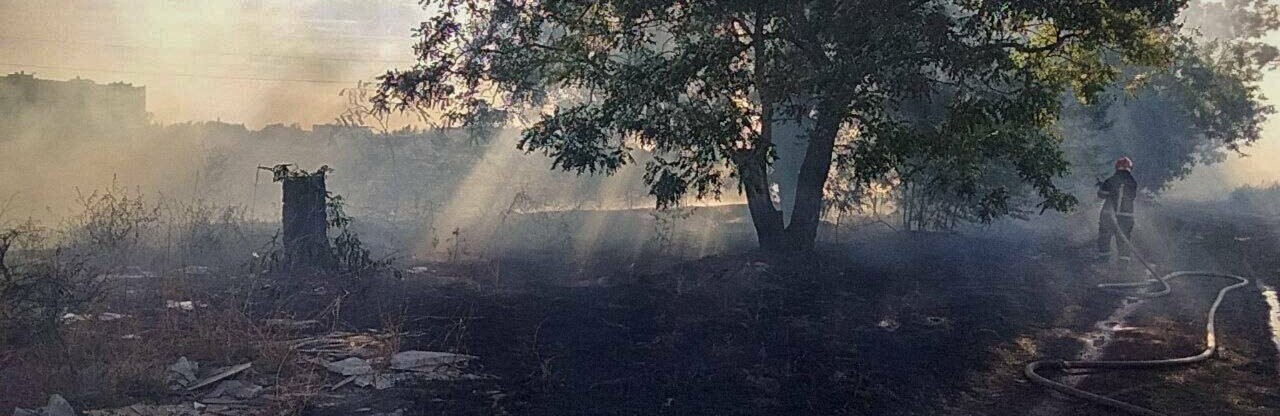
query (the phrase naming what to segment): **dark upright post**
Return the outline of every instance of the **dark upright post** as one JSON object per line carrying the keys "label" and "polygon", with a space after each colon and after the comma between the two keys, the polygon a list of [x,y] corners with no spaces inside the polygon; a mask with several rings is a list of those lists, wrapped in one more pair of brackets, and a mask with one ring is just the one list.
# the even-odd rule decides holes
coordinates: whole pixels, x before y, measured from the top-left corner
{"label": "dark upright post", "polygon": [[334,270],[335,266],[332,252],[328,243],[326,207],[327,195],[324,170],[315,173],[300,175],[291,175],[281,180],[283,188],[282,221],[282,236],[285,252],[285,269],[289,271],[305,271],[326,272]]}

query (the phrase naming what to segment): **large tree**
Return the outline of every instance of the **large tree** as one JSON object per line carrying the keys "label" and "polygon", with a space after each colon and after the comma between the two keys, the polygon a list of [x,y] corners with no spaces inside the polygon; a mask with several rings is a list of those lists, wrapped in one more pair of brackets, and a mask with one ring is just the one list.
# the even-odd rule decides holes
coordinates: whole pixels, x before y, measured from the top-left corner
{"label": "large tree", "polygon": [[[1050,128],[1059,112],[1061,94],[1070,90],[1089,98],[1114,80],[1119,62],[1155,64],[1168,58],[1167,41],[1184,0],[833,0],[793,1],[761,0],[424,0],[433,16],[417,30],[417,66],[384,74],[373,104],[382,111],[413,109],[436,114],[453,123],[490,123],[495,115],[509,116],[523,124],[522,149],[546,153],[560,170],[609,174],[630,162],[633,149],[653,151],[644,176],[660,207],[680,202],[685,196],[714,197],[732,180],[745,195],[762,248],[782,250],[808,249],[814,243],[822,209],[824,186],[833,167],[864,181],[877,180],[909,158],[937,157],[959,170],[980,172],[993,163],[1006,165],[1038,192],[1043,208],[1069,209],[1075,201],[1053,184],[1067,169]],[[770,194],[770,167],[780,124],[803,125],[804,154],[795,183],[795,201],[788,224]],[[946,134],[920,134],[909,107],[945,93],[944,113],[926,131]],[[996,208],[1007,195],[980,195]]]}

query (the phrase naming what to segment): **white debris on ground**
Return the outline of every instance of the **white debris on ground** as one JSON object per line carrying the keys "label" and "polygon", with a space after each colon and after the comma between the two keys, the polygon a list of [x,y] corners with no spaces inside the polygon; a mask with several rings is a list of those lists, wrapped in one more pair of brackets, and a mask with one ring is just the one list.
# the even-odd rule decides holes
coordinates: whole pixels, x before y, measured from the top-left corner
{"label": "white debris on ground", "polygon": [[471,280],[457,275],[441,274],[442,272],[435,267],[417,266],[405,270],[405,273],[415,280],[438,286],[448,286],[471,283]]}
{"label": "white debris on ground", "polygon": [[202,412],[206,407],[203,405],[197,406],[196,403],[185,403],[173,405],[158,405],[136,404],[125,407],[110,409],[93,410],[84,412],[86,416],[203,416],[209,414],[235,415],[237,413],[223,412],[216,413],[212,412]]}
{"label": "white debris on ground", "polygon": [[100,281],[113,280],[127,280],[148,279],[158,277],[155,273],[145,270],[135,266],[131,266],[120,272],[98,275],[96,280]]}
{"label": "white debris on ground", "polygon": [[223,380],[209,393],[204,396],[207,399],[215,399],[220,398],[225,399],[244,400],[248,400],[256,398],[263,391],[263,387],[253,383],[239,380]]}
{"label": "white debris on ground", "polygon": [[303,355],[302,361],[319,365],[343,378],[330,388],[335,389],[351,384],[360,387],[389,388],[401,383],[412,381],[450,381],[483,379],[488,377],[465,372],[468,363],[479,357],[445,352],[423,351],[402,351],[387,357],[385,353],[386,342],[390,337],[405,334],[333,332],[325,335],[290,341],[290,347]]}
{"label": "white debris on ground", "polygon": [[248,416],[264,414],[259,409],[239,403],[225,404],[216,403],[211,400],[199,401],[165,405],[137,404],[118,408],[84,411],[85,416]]}
{"label": "white debris on ground", "polygon": [[111,321],[121,319],[128,317],[127,315],[117,313],[107,312],[103,312],[98,315],[98,321]]}
{"label": "white debris on ground", "polygon": [[198,380],[196,373],[198,370],[198,363],[190,360],[183,356],[167,368],[167,383],[171,389],[177,390],[194,384]]}
{"label": "white debris on ground", "polygon": [[391,355],[386,371],[378,371],[371,360],[355,357],[350,357],[337,361],[324,363],[325,369],[347,377],[333,386],[335,389],[347,384],[352,384],[362,387],[373,387],[380,390],[392,387],[396,384],[413,380],[436,381],[450,381],[483,379],[483,376],[463,372],[468,362],[479,357],[459,354],[425,351],[404,351]]}
{"label": "white debris on ground", "polygon": [[249,402],[261,396],[266,388],[247,380],[235,380],[231,378],[244,372],[252,367],[251,362],[208,370],[201,373],[199,363],[182,356],[166,369],[169,389],[183,391],[192,391],[212,387],[200,401],[168,405],[157,405],[137,404],[120,408],[89,411],[85,415],[96,416],[194,416],[214,415],[237,416],[253,414],[258,404]]}
{"label": "white debris on ground", "polygon": [[317,357],[329,360],[351,357],[374,357],[384,346],[386,341],[396,334],[374,332],[370,333],[353,333],[337,331],[325,335],[308,337],[287,341],[289,348],[312,357]]}
{"label": "white debris on ground", "polygon": [[338,361],[323,364],[329,371],[346,376],[353,376],[371,374],[375,371],[372,366],[367,360],[355,357],[350,357],[345,359]]}
{"label": "white debris on ground", "polygon": [[12,416],[76,416],[77,412],[74,409],[61,395],[53,394],[50,397],[46,406],[36,409],[29,409],[15,408]]}
{"label": "white debris on ground", "polygon": [[165,307],[171,309],[178,309],[190,311],[198,307],[202,308],[210,306],[207,303],[187,300],[185,301],[165,300]]}
{"label": "white debris on ground", "polygon": [[415,371],[419,371],[424,368],[430,368],[453,365],[462,365],[471,360],[478,358],[474,356],[450,353],[429,351],[403,351],[392,356],[390,360],[390,368],[396,370]]}
{"label": "white debris on ground", "polygon": [[188,266],[180,269],[178,271],[179,274],[187,276],[207,276],[212,274],[211,268],[204,266]]}
{"label": "white debris on ground", "polygon": [[877,326],[882,329],[889,332],[893,332],[900,328],[901,324],[896,319],[889,317],[885,317],[877,323]]}
{"label": "white debris on ground", "polygon": [[[379,332],[361,333],[332,332],[328,334],[287,341],[289,347],[299,353],[299,362],[321,365],[328,372],[341,376],[332,378],[328,388],[334,390],[349,385],[380,390],[418,381],[436,381],[445,382],[490,379],[495,377],[466,372],[467,365],[479,357],[445,352],[409,350],[387,355],[388,342],[392,337],[412,335]],[[247,416],[260,414],[269,401],[279,400],[279,387],[254,383],[251,362],[219,368],[203,368],[195,361],[182,356],[165,369],[168,387],[187,401],[175,404],[136,404],[124,407],[82,412],[88,416]],[[14,416],[74,416],[79,415],[62,396],[53,395],[47,406],[37,409],[14,409]],[[312,321],[281,321],[276,323],[283,326],[312,326]],[[369,415],[403,416],[403,409],[388,413],[374,413]],[[343,394],[327,396],[345,401]],[[357,390],[349,390],[349,394],[362,394]]]}
{"label": "white debris on ground", "polygon": [[167,380],[171,389],[175,390],[184,389],[189,391],[201,388],[236,375],[252,367],[252,363],[246,363],[220,368],[205,372],[203,377],[198,377],[199,371],[199,366],[197,362],[190,360],[183,356],[167,368]]}
{"label": "white debris on ground", "polygon": [[302,320],[280,319],[267,319],[262,322],[268,326],[279,328],[289,329],[298,331],[302,331],[311,329],[318,328],[323,324],[317,320]]}
{"label": "white debris on ground", "polygon": [[933,316],[929,316],[924,318],[924,324],[928,326],[936,326],[948,323],[948,319],[944,317]]}
{"label": "white debris on ground", "polygon": [[[62,323],[68,323],[81,322],[91,320],[91,317],[87,315],[72,313],[66,313],[61,317]],[[127,315],[110,312],[104,312],[92,317],[92,320],[103,321],[112,321],[130,317]]]}
{"label": "white debris on ground", "polygon": [[228,378],[240,373],[252,367],[252,363],[241,364],[225,367],[214,370],[199,381],[186,388],[187,391],[198,389]]}

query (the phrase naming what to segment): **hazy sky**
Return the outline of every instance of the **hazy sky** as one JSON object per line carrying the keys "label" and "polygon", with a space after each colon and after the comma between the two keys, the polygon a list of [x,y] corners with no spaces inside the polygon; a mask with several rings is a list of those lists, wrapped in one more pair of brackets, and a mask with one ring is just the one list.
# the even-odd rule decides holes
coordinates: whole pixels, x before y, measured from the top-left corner
{"label": "hazy sky", "polygon": [[[1231,156],[1227,161],[1208,167],[1197,167],[1190,176],[1181,183],[1174,184],[1168,195],[1196,199],[1209,199],[1219,197],[1239,185],[1266,185],[1280,181],[1280,114],[1275,114],[1265,123],[1261,139],[1245,151],[1248,157]],[[1272,68],[1263,79],[1261,87],[1270,104],[1280,109],[1280,70]],[[1274,45],[1280,45],[1280,33],[1273,33],[1267,37],[1267,41]]]}
{"label": "hazy sky", "polygon": [[[406,67],[410,62],[410,30],[427,15],[415,0],[0,0],[0,72],[30,71],[43,78],[64,79],[80,76],[101,82],[124,81],[147,86],[148,109],[160,123],[220,119],[256,127],[275,122],[309,124],[331,122],[346,104],[339,91],[394,67]],[[1209,196],[1213,189],[1244,183],[1265,183],[1280,180],[1280,120],[1273,117],[1261,141],[1250,152],[1253,158],[1233,159],[1212,169],[1198,169],[1186,185],[1175,186],[1171,194],[1194,197]],[[1264,81],[1264,89],[1273,102],[1280,102],[1280,75],[1272,74]]]}
{"label": "hazy sky", "polygon": [[148,110],[161,122],[220,119],[255,126],[276,122],[309,124],[331,122],[346,104],[339,91],[394,67],[404,67],[411,62],[411,29],[426,16],[416,0],[335,0],[0,0],[0,71],[7,73],[23,70],[43,78],[64,79],[80,76],[101,82],[124,81],[147,86]]}

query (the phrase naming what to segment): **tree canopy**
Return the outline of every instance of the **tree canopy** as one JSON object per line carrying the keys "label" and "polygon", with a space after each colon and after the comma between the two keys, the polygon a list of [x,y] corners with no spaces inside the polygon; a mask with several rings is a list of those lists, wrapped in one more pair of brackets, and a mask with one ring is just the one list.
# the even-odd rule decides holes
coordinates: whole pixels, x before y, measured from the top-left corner
{"label": "tree canopy", "polygon": [[1196,165],[1218,162],[1233,152],[1238,153],[1261,137],[1262,124],[1275,110],[1266,103],[1258,85],[1264,69],[1275,63],[1278,55],[1276,47],[1261,41],[1265,34],[1280,27],[1280,7],[1263,0],[1197,1],[1192,2],[1183,14],[1185,28],[1173,43],[1173,60],[1165,67],[1125,67],[1120,82],[1110,87],[1094,102],[1083,104],[1070,99],[1066,103],[1062,125],[1067,157],[1077,171],[1075,182],[1076,188],[1092,188],[1095,176],[1109,171],[1114,158],[1126,155],[1138,162],[1141,186],[1152,191],[1159,191],[1168,184],[1189,174]]}
{"label": "tree canopy", "polygon": [[[680,202],[685,196],[714,197],[734,182],[745,195],[763,248],[804,249],[813,245],[822,209],[824,186],[833,168],[860,182],[878,180],[916,159],[959,172],[951,189],[986,202],[993,217],[1005,209],[1009,189],[980,189],[973,185],[990,169],[1007,169],[1034,189],[1044,209],[1070,209],[1075,200],[1053,183],[1068,171],[1052,126],[1061,112],[1061,95],[1070,90],[1088,101],[1117,79],[1122,65],[1161,65],[1170,60],[1177,16],[1185,0],[1003,0],[822,0],[795,2],[763,0],[710,1],[644,0],[426,0],[433,16],[417,29],[417,66],[385,74],[372,103],[381,111],[416,110],[439,114],[446,122],[462,124],[515,120],[523,129],[520,148],[550,156],[553,168],[606,175],[631,162],[636,148],[654,152],[644,176],[660,207]],[[776,124],[801,122],[807,143],[797,179],[795,205],[788,225],[769,194]],[[924,102],[940,107],[934,114],[922,118],[915,107]]]}

